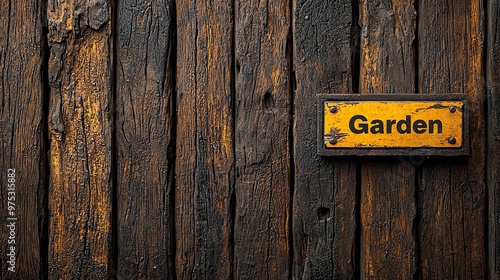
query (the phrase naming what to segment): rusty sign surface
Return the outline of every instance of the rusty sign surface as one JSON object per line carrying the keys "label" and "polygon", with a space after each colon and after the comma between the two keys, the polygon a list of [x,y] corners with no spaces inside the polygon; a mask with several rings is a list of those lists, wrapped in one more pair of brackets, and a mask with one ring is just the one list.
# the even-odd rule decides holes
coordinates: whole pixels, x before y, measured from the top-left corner
{"label": "rusty sign surface", "polygon": [[468,154],[468,100],[466,94],[434,94],[430,95],[414,94],[362,94],[333,94],[331,95],[320,95],[318,101],[318,153],[325,156],[332,155],[430,155],[453,156]]}

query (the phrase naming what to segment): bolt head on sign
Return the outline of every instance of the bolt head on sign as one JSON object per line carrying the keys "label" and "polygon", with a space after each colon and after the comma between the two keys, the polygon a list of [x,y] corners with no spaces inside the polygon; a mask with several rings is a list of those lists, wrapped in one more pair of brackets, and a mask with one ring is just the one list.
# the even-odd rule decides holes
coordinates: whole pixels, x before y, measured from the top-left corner
{"label": "bolt head on sign", "polygon": [[323,156],[370,155],[423,155],[456,156],[468,154],[468,97],[464,94],[333,94],[318,96],[318,153]]}

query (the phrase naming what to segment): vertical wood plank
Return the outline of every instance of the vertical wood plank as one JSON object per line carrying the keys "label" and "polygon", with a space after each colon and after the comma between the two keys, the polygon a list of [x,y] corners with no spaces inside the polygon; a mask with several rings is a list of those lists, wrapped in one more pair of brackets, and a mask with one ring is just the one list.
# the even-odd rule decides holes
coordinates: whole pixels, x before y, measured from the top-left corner
{"label": "vertical wood plank", "polygon": [[[409,162],[390,160],[367,160],[362,164],[361,177],[361,275],[366,278],[393,279],[411,279],[416,271],[416,242],[413,235],[413,223],[416,215],[415,202],[415,168]],[[416,19],[416,12],[413,6],[413,0],[361,0],[362,41],[361,49],[360,93],[415,93],[415,55],[413,45],[415,39]]]}
{"label": "vertical wood plank", "polygon": [[235,279],[282,279],[290,276],[289,220],[290,200],[290,136],[290,64],[291,47],[289,38],[290,24],[290,3],[286,0],[264,2],[236,0],[235,19],[236,95],[235,137],[236,173],[235,196],[236,194],[234,259]]}
{"label": "vertical wood plank", "polygon": [[118,2],[117,13],[117,115],[117,188],[118,276],[134,279],[158,279],[173,278],[173,271],[171,266],[173,255],[170,248],[172,242],[170,232],[172,228],[170,208],[172,181],[173,140],[172,131],[172,116],[174,109],[172,105],[173,86],[172,81],[172,70],[169,58],[172,45],[171,34],[171,0],[155,1],[146,0],[138,1],[126,0]]}
{"label": "vertical wood plank", "polygon": [[466,92],[470,99],[470,156],[461,158],[432,159],[423,168],[419,191],[419,207],[422,211],[421,216],[419,236],[421,243],[422,279],[484,279],[486,270],[485,233],[486,202],[485,191],[485,164],[484,81],[483,48],[485,27],[483,1],[477,0],[444,1],[434,0],[420,0],[419,5],[419,93]]}
{"label": "vertical wood plank", "polygon": [[79,0],[66,1],[56,0],[48,2],[49,44],[50,48],[49,71],[50,93],[49,128],[50,146],[50,176],[49,197],[50,225],[49,248],[49,277],[55,279],[83,278],[88,279],[104,279],[108,273],[111,260],[111,196],[112,192],[111,167],[112,98],[111,89],[112,52],[111,25],[111,3],[106,0],[87,1]]}
{"label": "vertical wood plank", "polygon": [[[1,268],[0,279],[38,279],[42,277],[41,252],[42,221],[45,215],[43,202],[45,191],[44,187],[45,171],[42,133],[45,126],[42,122],[43,106],[42,61],[43,42],[42,37],[42,16],[43,6],[41,1],[35,0],[21,3],[14,1],[1,1],[0,8],[0,164],[0,196],[1,204],[0,208],[2,225],[0,238]],[[14,190],[10,190],[9,183],[14,183]],[[8,171],[8,169],[15,169],[14,173]],[[7,175],[15,174],[14,178]],[[16,180],[9,182],[8,178]],[[11,205],[15,209],[8,209]],[[12,265],[7,262],[13,260]],[[10,271],[11,266],[14,271]]]}
{"label": "vertical wood plank", "polygon": [[177,100],[177,130],[175,174],[176,178],[175,195],[176,259],[176,273],[178,279],[213,279],[230,278],[232,271],[232,250],[231,246],[232,230],[232,217],[231,200],[234,182],[234,164],[232,100],[232,62],[233,12],[232,1],[207,1],[191,0],[177,2],[177,52],[178,64],[176,78]]}
{"label": "vertical wood plank", "polygon": [[294,137],[295,183],[293,206],[294,277],[298,279],[351,279],[355,277],[356,193],[356,164],[352,161],[318,157],[317,152],[317,119],[316,94],[325,93],[351,93],[353,86],[352,58],[355,50],[351,41],[351,33],[357,24],[353,16],[353,1],[348,0],[319,2],[304,0],[293,0],[294,62],[296,80]]}
{"label": "vertical wood plank", "polygon": [[487,138],[487,171],[489,206],[489,229],[488,248],[489,260],[488,269],[490,279],[496,280],[500,279],[500,37],[500,3],[497,1],[489,0],[486,10],[488,11],[487,34],[487,73],[487,96],[488,100],[487,129],[488,133]]}

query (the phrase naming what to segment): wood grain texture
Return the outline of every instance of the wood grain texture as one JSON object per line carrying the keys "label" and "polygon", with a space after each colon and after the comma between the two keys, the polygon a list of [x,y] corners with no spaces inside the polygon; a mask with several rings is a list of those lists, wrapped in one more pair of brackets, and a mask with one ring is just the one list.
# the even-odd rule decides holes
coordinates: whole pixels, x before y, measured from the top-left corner
{"label": "wood grain texture", "polygon": [[486,59],[487,63],[486,73],[487,77],[487,119],[486,121],[488,125],[487,129],[488,133],[487,138],[487,168],[486,166],[488,188],[489,206],[489,231],[489,235],[487,247],[489,258],[488,270],[490,279],[500,280],[500,3],[497,1],[487,1],[488,5],[485,9],[488,11],[487,18],[487,55]]}
{"label": "wood grain texture", "polygon": [[[25,2],[21,5],[15,1],[1,1],[0,6],[0,164],[0,198],[1,202],[0,211],[0,217],[2,228],[0,238],[1,268],[0,279],[38,279],[42,277],[41,237],[44,230],[42,224],[45,214],[44,197],[46,191],[44,187],[45,173],[44,145],[42,137],[44,126],[42,121],[43,117],[42,53],[43,49],[42,28],[42,16],[43,8],[42,1],[34,0]],[[6,218],[14,218],[8,214],[8,200],[11,196],[15,198],[14,202],[15,212],[15,239],[10,239],[10,229],[6,226],[11,223]],[[8,168],[15,168],[15,196],[8,194]],[[16,260],[14,273],[8,270],[10,257],[7,257],[11,246],[15,247]],[[11,240],[15,240],[15,244],[7,243]]]}
{"label": "wood grain texture", "polygon": [[[395,159],[389,160],[377,160],[365,159],[361,167],[361,261],[360,268],[362,277],[369,279],[411,279],[416,272],[416,242],[413,235],[413,223],[416,215],[415,198],[415,169],[412,164]],[[402,0],[362,0],[360,9],[362,26],[361,49],[360,93],[415,93],[415,55],[413,46],[415,38],[416,24],[416,12],[413,6],[414,1]]]}
{"label": "wood grain texture", "polygon": [[351,42],[351,33],[356,23],[354,19],[352,1],[324,1],[320,3],[306,0],[293,0],[294,62],[296,80],[294,138],[295,182],[293,201],[293,214],[294,274],[295,279],[351,279],[355,277],[356,191],[356,163],[348,160],[335,160],[317,156],[317,121],[316,94],[327,93],[352,93],[353,81],[352,57],[356,50]]}
{"label": "wood grain texture", "polygon": [[281,279],[291,276],[289,237],[291,188],[290,183],[290,110],[291,106],[290,75],[290,63],[291,47],[289,38],[291,27],[290,3],[282,0],[265,2],[251,1],[235,1],[235,12],[236,105],[235,127],[236,179],[235,189],[236,201],[234,235],[234,278],[239,279]]}
{"label": "wood grain texture", "polygon": [[49,62],[50,106],[49,110],[50,164],[49,208],[50,213],[49,262],[48,274],[51,279],[104,279],[109,272],[111,259],[111,198],[112,190],[111,169],[112,98],[111,89],[112,51],[111,28],[111,4],[106,0],[87,1],[81,0],[61,1],[49,1],[48,12],[50,57]]}
{"label": "wood grain texture", "polygon": [[173,279],[171,240],[172,221],[171,204],[173,147],[172,122],[174,110],[172,102],[173,92],[172,76],[173,72],[170,64],[172,7],[171,1],[126,1],[118,2],[117,13],[117,108],[117,187],[118,275],[133,279]]}
{"label": "wood grain texture", "polygon": [[464,92],[470,96],[470,155],[466,157],[442,159],[432,159],[423,167],[418,199],[421,218],[418,235],[421,243],[421,259],[422,279],[484,279],[486,270],[485,229],[486,206],[485,161],[485,137],[484,104],[485,98],[483,54],[484,34],[485,30],[483,1],[475,0],[446,1],[430,0],[421,0],[419,4],[419,41],[418,45],[419,59],[419,92],[425,93]]}
{"label": "wood grain texture", "polygon": [[175,174],[176,178],[175,195],[176,259],[176,269],[177,279],[215,279],[230,278],[232,274],[232,251],[231,247],[232,229],[232,219],[231,198],[233,194],[234,178],[233,105],[231,84],[232,74],[233,9],[231,1],[204,1],[192,0],[176,2],[177,34],[177,55],[178,63],[176,78],[177,102],[177,128]]}

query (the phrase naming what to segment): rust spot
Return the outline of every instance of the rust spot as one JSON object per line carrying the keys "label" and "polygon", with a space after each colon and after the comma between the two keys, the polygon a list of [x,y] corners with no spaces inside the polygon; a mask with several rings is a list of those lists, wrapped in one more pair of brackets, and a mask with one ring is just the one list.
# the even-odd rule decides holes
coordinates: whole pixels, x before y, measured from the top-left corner
{"label": "rust spot", "polygon": [[340,133],[340,129],[339,129],[335,127],[334,128],[330,128],[330,132],[324,136],[325,143],[326,142],[337,142],[348,135],[347,133]]}
{"label": "rust spot", "polygon": [[[421,110],[436,109],[448,109],[448,111],[450,107],[449,106],[445,106],[440,103],[437,103],[429,107],[424,108],[420,108],[415,111],[418,112]],[[462,112],[462,108],[456,107],[456,110],[460,112]]]}

